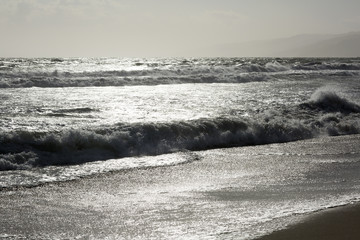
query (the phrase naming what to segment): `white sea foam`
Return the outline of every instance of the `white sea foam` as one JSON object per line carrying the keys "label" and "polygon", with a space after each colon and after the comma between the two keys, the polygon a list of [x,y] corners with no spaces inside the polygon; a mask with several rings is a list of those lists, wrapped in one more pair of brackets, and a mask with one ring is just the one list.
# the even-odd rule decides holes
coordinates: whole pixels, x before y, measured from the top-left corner
{"label": "white sea foam", "polygon": [[357,104],[350,101],[344,97],[340,96],[339,95],[340,90],[337,86],[337,88],[326,86],[316,90],[312,95],[309,102],[309,106],[314,107],[320,108],[320,109],[333,112],[341,112],[358,113],[360,112],[360,108]]}
{"label": "white sea foam", "polygon": [[[65,194],[54,191],[52,195],[42,188],[24,191],[44,191],[45,200],[60,199],[53,195],[69,196],[74,207],[86,198],[103,210],[107,205],[112,213],[109,234],[126,213],[129,219],[135,215],[144,220],[144,214],[161,223],[161,228],[169,236],[193,236],[189,229],[196,231],[196,236],[242,239],[276,229],[296,215],[358,200],[358,173],[359,166],[358,135],[330,138],[325,136],[344,135],[360,133],[359,59],[269,59],[263,58],[201,59],[0,59],[0,187],[4,197],[23,190],[9,192],[9,188],[20,186],[36,186],[43,183],[65,181],[116,171],[125,171],[111,176],[124,181],[108,181],[111,177],[88,179],[89,183],[98,183],[97,188],[90,184],[83,184],[81,198],[73,198],[77,193]],[[105,197],[98,190],[112,194],[110,200],[104,204]],[[175,226],[167,217],[177,213]],[[185,219],[186,229],[175,228],[185,226],[177,219]],[[139,208],[125,208],[123,202]],[[142,210],[156,202],[154,209]],[[14,200],[10,195],[6,207]],[[113,215],[118,209],[122,217]],[[132,191],[127,195],[124,186]],[[62,186],[73,187],[73,182]],[[101,233],[105,224],[101,223]]]}
{"label": "white sea foam", "polygon": [[[146,155],[156,155],[184,150],[200,150],[214,148],[263,144],[285,142],[310,138],[322,135],[336,135],[360,133],[360,123],[357,118],[360,112],[360,107],[346,99],[340,97],[334,92],[315,91],[308,102],[295,107],[286,107],[278,111],[269,111],[247,118],[222,118],[202,119],[187,121],[122,124],[101,127],[90,129],[71,129],[58,132],[36,132],[26,131],[4,132],[0,138],[1,144],[0,149],[1,155],[0,166],[1,170],[18,169],[26,169],[39,166],[73,164],[117,158]],[[84,109],[71,109],[64,112],[84,111]]]}
{"label": "white sea foam", "polygon": [[144,85],[149,85],[183,83],[240,83],[258,81],[265,81],[276,78],[277,73],[283,76],[294,74],[334,74],[359,75],[360,65],[358,59],[341,59],[337,61],[325,59],[295,59],[272,59],[260,58],[256,59],[236,58],[227,58],[209,59],[203,59],[55,59],[0,59],[1,66],[0,71],[0,88],[37,87],[70,87],[103,86]]}
{"label": "white sea foam", "polygon": [[[130,157],[157,155],[176,152],[285,142],[327,135],[355,134],[360,132],[358,82],[355,76],[359,71],[359,59],[245,59],[239,58],[219,59],[1,59],[0,80],[4,87],[18,87],[18,89],[0,89],[1,106],[0,131],[0,170],[25,170],[62,165],[67,166]],[[139,85],[143,86],[107,87],[119,85]],[[339,86],[336,88],[322,88],[323,85]],[[50,89],[46,87],[65,87]],[[43,88],[26,88],[35,86]]]}

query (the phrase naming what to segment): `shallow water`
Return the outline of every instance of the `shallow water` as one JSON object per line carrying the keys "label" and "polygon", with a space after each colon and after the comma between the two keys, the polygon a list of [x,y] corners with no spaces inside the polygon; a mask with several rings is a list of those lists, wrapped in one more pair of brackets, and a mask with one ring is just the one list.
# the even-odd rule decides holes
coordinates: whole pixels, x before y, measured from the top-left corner
{"label": "shallow water", "polygon": [[[124,172],[137,169],[147,176],[142,184],[154,190],[149,192],[142,185],[135,188],[127,179],[123,186],[145,203],[134,210],[134,217],[130,213],[131,209],[122,209],[127,218],[139,221],[145,216],[159,225],[148,225],[144,222],[126,235],[132,238],[137,236],[135,231],[144,231],[150,238],[188,236],[219,238],[249,238],[284,225],[288,217],[358,200],[359,194],[358,178],[359,144],[355,134],[360,134],[360,59],[288,59],[244,58],[221,59],[0,59],[0,185],[4,193],[19,186],[37,186],[45,183],[69,181],[83,178],[101,185],[88,191],[94,201],[89,205],[100,210],[102,201],[110,208],[115,206],[105,201],[99,192],[107,183],[95,180],[98,175],[116,171],[121,179]],[[150,173],[160,171],[153,167],[163,167],[165,174],[153,179]],[[187,176],[186,166],[195,167],[197,176]],[[105,217],[105,223],[114,226],[119,220]],[[112,235],[109,228],[105,234],[95,237],[120,236],[118,231]],[[5,209],[7,219],[11,219],[12,210]],[[159,201],[160,210],[153,209],[154,201]],[[138,181],[142,177],[133,171],[132,176]],[[165,213],[174,218],[161,220]],[[157,228],[159,235],[147,231]],[[131,198],[130,203],[139,203],[137,199]],[[168,186],[164,183],[170,179],[174,179]],[[52,238],[56,235],[54,230],[49,233]],[[304,142],[283,143],[311,139]],[[194,196],[200,203],[194,205]],[[173,198],[180,199],[171,205]],[[178,215],[184,220],[175,221]],[[149,213],[142,213],[142,206]],[[335,139],[326,136],[340,136]]]}
{"label": "shallow water", "polygon": [[[2,217],[0,221],[0,231],[12,237],[45,238],[70,238],[159,239],[251,239],[284,227],[299,220],[302,215],[323,209],[359,201],[360,180],[358,173],[360,166],[359,135],[320,138],[288,143],[199,151],[191,153],[193,161],[184,164],[168,167],[135,169],[97,176],[76,181],[33,188],[2,191],[0,204]],[[187,155],[174,154],[162,155],[164,159],[179,158]]]}

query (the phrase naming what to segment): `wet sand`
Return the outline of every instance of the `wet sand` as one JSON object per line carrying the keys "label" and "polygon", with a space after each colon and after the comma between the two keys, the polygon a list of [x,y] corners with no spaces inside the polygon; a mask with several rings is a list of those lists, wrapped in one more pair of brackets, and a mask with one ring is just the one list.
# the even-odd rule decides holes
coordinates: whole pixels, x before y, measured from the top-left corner
{"label": "wet sand", "polygon": [[355,205],[350,205],[329,209],[312,214],[301,222],[286,229],[280,230],[258,239],[259,240],[323,240],[356,240],[360,239],[360,204],[353,204]]}

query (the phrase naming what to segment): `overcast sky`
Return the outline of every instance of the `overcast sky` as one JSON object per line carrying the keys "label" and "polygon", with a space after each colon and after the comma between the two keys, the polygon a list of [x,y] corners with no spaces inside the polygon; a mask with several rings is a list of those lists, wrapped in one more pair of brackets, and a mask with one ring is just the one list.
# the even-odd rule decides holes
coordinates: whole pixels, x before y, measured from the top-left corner
{"label": "overcast sky", "polygon": [[13,56],[20,57],[72,57],[76,56],[93,57],[105,56],[126,57],[192,56],[197,48],[219,44],[286,37],[304,33],[342,33],[360,30],[360,0],[354,0],[176,0],[0,0],[0,56],[7,57]]}

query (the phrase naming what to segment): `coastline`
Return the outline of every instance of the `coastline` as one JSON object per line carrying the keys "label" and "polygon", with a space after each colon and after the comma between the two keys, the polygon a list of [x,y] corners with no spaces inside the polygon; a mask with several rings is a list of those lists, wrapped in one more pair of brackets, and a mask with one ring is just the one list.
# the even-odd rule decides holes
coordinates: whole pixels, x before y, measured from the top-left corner
{"label": "coastline", "polygon": [[[277,236],[289,230],[282,230],[261,238],[258,240],[286,239],[359,239],[360,233],[357,229],[360,222],[360,203],[326,210],[298,218],[307,220],[298,224],[280,216],[277,223],[267,222],[280,212],[297,210],[293,206],[301,207],[310,197],[314,199],[324,197],[324,192],[331,191],[327,196],[339,198],[339,192],[333,192],[334,187],[340,190],[348,187],[341,184],[350,183],[350,190],[344,194],[355,192],[358,197],[358,187],[359,151],[360,135],[350,135],[314,139],[278,144],[219,149],[189,153],[196,161],[169,167],[143,168],[97,175],[67,182],[57,182],[31,188],[7,189],[0,192],[0,238],[17,239],[21,238],[36,239],[194,239],[253,239],[261,233],[269,232],[280,227],[306,225],[299,230],[306,233],[308,228],[321,228],[310,224],[318,218],[343,209],[350,209],[345,211],[340,211],[340,216],[330,217],[329,224],[322,227],[322,231],[313,238],[295,232],[281,238]],[[353,238],[343,238],[339,230],[341,238],[328,238],[326,233],[336,236],[326,229],[330,228],[337,233],[336,227],[347,229]],[[316,178],[321,173],[330,173],[322,177],[332,181],[317,181],[321,185],[320,192],[309,187],[314,186]],[[312,185],[301,185],[306,180],[311,181]],[[281,185],[291,177],[289,185]],[[266,221],[266,226],[259,224]],[[340,157],[342,162],[337,162]]]}
{"label": "coastline", "polygon": [[360,203],[355,203],[323,210],[312,214],[304,218],[304,220],[296,224],[289,226],[288,228],[276,231],[262,237],[255,239],[258,240],[289,240],[287,239],[296,240],[335,240],[355,240],[360,239]]}

